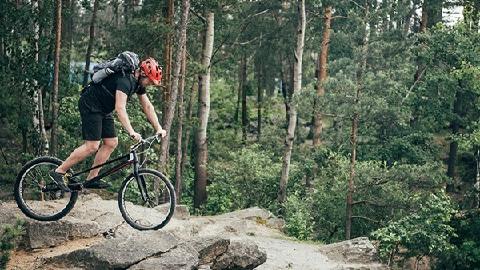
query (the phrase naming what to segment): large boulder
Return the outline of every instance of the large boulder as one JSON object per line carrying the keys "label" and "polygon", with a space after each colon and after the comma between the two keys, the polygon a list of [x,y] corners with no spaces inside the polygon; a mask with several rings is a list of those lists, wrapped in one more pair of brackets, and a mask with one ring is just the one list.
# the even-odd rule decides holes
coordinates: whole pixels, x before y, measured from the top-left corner
{"label": "large boulder", "polygon": [[200,265],[203,265],[211,263],[217,259],[217,257],[223,254],[227,251],[230,244],[230,240],[229,239],[214,237],[207,237],[201,238],[195,240],[190,243],[194,249],[198,252],[199,262]]}
{"label": "large boulder", "polygon": [[332,244],[327,245],[320,247],[320,251],[324,254],[331,259],[335,260],[342,261],[349,263],[365,263],[378,262],[377,253],[376,249],[366,236],[357,238]]}
{"label": "large boulder", "polygon": [[198,252],[193,248],[189,245],[185,243],[175,248],[174,248],[168,252],[155,257],[148,258],[128,268],[130,270],[174,270],[172,269],[181,270],[188,270],[195,269],[199,262]]}
{"label": "large boulder", "polygon": [[147,258],[165,253],[174,248],[178,243],[178,239],[168,232],[157,231],[145,232],[134,231],[133,229],[126,228],[116,233],[114,237],[105,240],[93,246],[80,249],[50,259],[50,263],[57,263],[66,264],[75,267],[81,267],[89,269],[115,269],[120,268],[124,269],[138,263]]}
{"label": "large boulder", "polygon": [[218,216],[220,218],[224,217],[225,218],[246,219],[251,220],[255,220],[260,219],[267,220],[273,217],[273,214],[267,210],[257,207],[253,207],[245,209],[244,209],[231,212]]}
{"label": "large boulder", "polygon": [[80,238],[88,238],[93,237],[103,232],[96,222],[68,217],[59,221],[51,222],[41,222],[33,220],[28,220],[26,223],[26,243],[28,247],[34,249],[39,248],[56,246],[73,239]]}
{"label": "large boulder", "polygon": [[258,266],[262,264],[266,261],[267,257],[266,253],[260,250],[256,244],[248,240],[233,240],[230,244],[226,253],[225,253],[215,260],[211,268],[217,270],[224,269],[253,269]]}

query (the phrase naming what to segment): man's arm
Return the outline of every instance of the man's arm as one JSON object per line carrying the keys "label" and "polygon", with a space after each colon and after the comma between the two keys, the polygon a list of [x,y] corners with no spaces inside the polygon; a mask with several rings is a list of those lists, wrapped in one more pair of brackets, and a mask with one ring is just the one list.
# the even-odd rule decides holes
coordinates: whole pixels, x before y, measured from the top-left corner
{"label": "man's arm", "polygon": [[[140,94],[142,95],[138,95],[139,101],[141,105],[142,109],[146,116],[148,120],[156,131],[157,133],[161,133],[162,129],[162,128],[158,120],[158,118],[153,105],[146,94]],[[162,136],[164,136],[163,133]]]}
{"label": "man's arm", "polygon": [[124,128],[125,128],[129,135],[135,135],[135,132],[131,124],[126,111],[126,104],[128,96],[123,92],[119,90],[116,91],[115,106],[115,110],[118,116],[118,118]]}

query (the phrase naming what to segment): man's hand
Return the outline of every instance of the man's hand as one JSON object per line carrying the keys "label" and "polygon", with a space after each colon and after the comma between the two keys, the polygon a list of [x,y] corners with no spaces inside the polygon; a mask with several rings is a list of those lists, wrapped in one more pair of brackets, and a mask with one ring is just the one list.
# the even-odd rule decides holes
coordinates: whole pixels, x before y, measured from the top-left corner
{"label": "man's hand", "polygon": [[166,130],[160,129],[158,130],[157,130],[156,134],[158,135],[162,135],[161,136],[163,139],[166,135]]}
{"label": "man's hand", "polygon": [[135,140],[138,141],[140,141],[142,138],[142,136],[138,133],[134,131],[131,133],[130,132],[130,137]]}

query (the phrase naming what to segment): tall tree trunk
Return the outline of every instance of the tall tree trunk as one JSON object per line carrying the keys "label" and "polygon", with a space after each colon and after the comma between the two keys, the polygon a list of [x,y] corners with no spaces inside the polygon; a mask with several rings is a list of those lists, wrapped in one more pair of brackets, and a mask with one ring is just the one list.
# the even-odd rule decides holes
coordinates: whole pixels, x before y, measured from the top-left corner
{"label": "tall tree trunk", "polygon": [[[455,192],[456,178],[456,168],[458,148],[458,143],[455,139],[450,142],[449,150],[447,166],[447,175],[452,179],[452,183],[448,183],[446,187],[446,192]],[[453,106],[453,119],[450,124],[451,131],[452,137],[457,136],[460,129],[460,123],[461,95],[458,90],[455,94],[455,100]],[[460,80],[459,84],[461,88]]]}
{"label": "tall tree trunk", "polygon": [[442,21],[442,13],[443,1],[445,0],[425,0],[424,3],[427,2],[426,10],[427,16],[427,18],[426,27],[429,28],[433,27],[437,23]]}
{"label": "tall tree trunk", "polygon": [[192,128],[192,123],[191,119],[192,119],[194,103],[196,99],[195,98],[196,94],[198,91],[198,84],[194,83],[193,83],[191,88],[191,92],[189,98],[188,106],[187,111],[187,116],[184,127],[185,131],[185,139],[183,144],[182,155],[181,167],[181,171],[182,177],[185,170],[185,168],[187,160],[187,156],[188,146],[190,142],[190,136]]}
{"label": "tall tree trunk", "polygon": [[[182,150],[183,142],[182,137],[183,139],[183,131],[185,110],[184,105],[184,90],[185,86],[186,66],[186,49],[181,52],[183,53],[182,58],[181,78],[179,83],[178,102],[178,118],[177,141],[177,149],[175,165],[176,165],[175,182],[175,187],[177,202],[179,204],[182,193],[182,180],[183,176],[182,163],[182,158],[183,154]],[[188,138],[184,139],[188,141]]]}
{"label": "tall tree trunk", "polygon": [[[33,117],[33,123],[34,129],[38,134],[38,147],[36,150],[37,154],[47,154],[49,149],[49,144],[45,128],[43,102],[42,88],[40,88],[36,79],[34,79],[33,82],[34,86],[33,99],[35,109]],[[32,3],[35,15],[37,16],[34,23],[34,30],[35,62],[38,66],[39,62],[39,45],[40,29],[38,21],[39,19],[39,9],[38,0],[33,0]]]}
{"label": "tall tree trunk", "polygon": [[421,19],[420,26],[420,32],[426,32],[428,21],[428,15],[427,10],[428,4],[428,0],[423,0],[422,7]]}
{"label": "tall tree trunk", "polygon": [[346,202],[346,215],[345,238],[350,240],[351,236],[351,232],[353,211],[353,195],[355,191],[354,188],[355,172],[357,149],[357,141],[359,121],[360,115],[358,105],[360,95],[364,87],[363,77],[366,70],[368,47],[370,31],[369,18],[369,9],[368,0],[365,2],[365,16],[364,20],[365,26],[365,35],[363,41],[360,58],[361,58],[360,65],[357,71],[357,84],[354,105],[354,110],[352,118],[352,125],[350,137],[351,145],[351,152],[350,169],[348,187]]}
{"label": "tall tree trunk", "polygon": [[396,29],[397,27],[395,20],[395,12],[397,9],[397,5],[396,0],[389,0],[391,1],[386,1],[390,3],[389,14],[389,29],[392,30]]}
{"label": "tall tree trunk", "polygon": [[[45,30],[46,34],[45,35],[49,37],[48,42],[48,50],[45,56],[45,61],[50,67],[50,65],[54,66],[54,57],[55,51],[56,39],[55,35],[51,35],[48,31],[50,30]],[[44,103],[45,103],[44,108],[45,109],[44,114],[47,115],[51,116],[52,115],[53,107],[53,97],[52,93],[47,99],[45,93],[47,91],[44,91],[44,98],[45,96]],[[47,123],[46,124],[46,128],[50,127],[50,132],[51,134],[52,120],[51,120]],[[56,20],[52,20],[52,24],[51,28],[54,29],[56,24]],[[56,16],[56,10],[54,9],[52,16]]]}
{"label": "tall tree trunk", "polygon": [[64,30],[65,35],[64,39],[66,44],[67,52],[67,61],[68,67],[70,70],[70,65],[72,57],[73,42],[74,30],[74,23],[75,11],[76,9],[74,8],[75,2],[74,0],[66,0],[66,7],[68,10],[67,16],[65,24],[66,27],[64,27],[65,31]]}
{"label": "tall tree trunk", "polygon": [[199,77],[198,113],[198,117],[199,125],[196,134],[195,142],[196,146],[195,171],[194,207],[198,208],[207,201],[207,196],[206,188],[207,184],[207,161],[208,157],[207,144],[207,129],[210,106],[210,81],[211,59],[213,50],[214,32],[214,13],[210,12],[207,12],[206,16],[206,24],[204,32],[204,38],[202,52],[202,64],[203,70]]}
{"label": "tall tree trunk", "polygon": [[166,125],[165,124],[167,112],[171,106],[170,101],[171,90],[172,84],[172,65],[173,45],[174,11],[174,0],[166,0],[167,7],[166,14],[165,23],[168,29],[165,40],[164,55],[165,66],[163,79],[164,91],[162,91],[163,98],[162,119],[162,125]]}
{"label": "tall tree trunk", "polygon": [[241,90],[240,88],[242,100],[241,98],[242,112],[242,140],[244,144],[246,143],[247,139],[247,127],[248,123],[247,114],[247,93],[246,89],[247,71],[247,57],[245,52],[242,56],[241,63],[241,70],[240,74],[242,83],[241,84]]}
{"label": "tall tree trunk", "polygon": [[[420,30],[419,28],[420,33],[424,33],[427,31],[428,17],[427,8],[428,10],[428,0],[423,0],[422,7],[421,19],[420,26]],[[423,75],[425,71],[425,63],[419,59],[417,59],[417,69],[414,75],[414,83],[420,80]],[[410,121],[410,125],[412,126],[416,125],[418,119],[419,111],[418,109],[415,105],[412,110],[412,115]],[[424,44],[420,43],[419,46],[425,46]]]}
{"label": "tall tree trunk", "polygon": [[477,148],[477,150],[475,154],[476,162],[476,174],[475,183],[473,187],[475,192],[475,198],[473,207],[476,208],[480,208],[480,149]]}
{"label": "tall tree trunk", "polygon": [[188,15],[190,7],[190,0],[182,0],[182,14],[180,23],[180,27],[177,34],[178,40],[173,77],[171,88],[171,92],[169,96],[169,104],[167,108],[168,109],[164,115],[164,122],[163,127],[166,131],[166,135],[161,142],[160,165],[160,170],[165,171],[167,164],[169,156],[168,152],[170,139],[170,131],[175,113],[175,109],[176,105],[179,81],[180,76],[180,71],[182,67],[182,59],[184,58],[186,47],[186,35],[188,19]]}
{"label": "tall tree trunk", "polygon": [[113,0],[115,1],[112,1],[113,10],[114,22],[114,28],[117,30],[119,26],[119,1],[117,0]]}
{"label": "tall tree trunk", "polygon": [[412,24],[412,18],[418,8],[419,0],[416,0],[412,1],[407,1],[410,8],[404,19],[403,29],[403,33],[405,37],[409,32],[411,28]]}
{"label": "tall tree trunk", "polygon": [[290,102],[291,94],[293,91],[291,90],[291,86],[289,83],[289,79],[288,75],[290,72],[290,67],[285,59],[282,59],[281,75],[282,81],[281,89],[284,100],[286,121],[286,123],[287,127],[289,122],[290,116],[289,118],[290,112]]}
{"label": "tall tree trunk", "polygon": [[474,8],[472,16],[472,23],[473,25],[472,30],[478,31],[480,28],[479,22],[480,20],[480,1],[476,1],[475,0],[473,9]]}
{"label": "tall tree trunk", "polygon": [[234,118],[235,123],[238,123],[239,121],[238,119],[239,115],[243,91],[243,90],[245,83],[246,78],[243,76],[244,66],[246,66],[246,63],[244,63],[244,54],[246,54],[242,52],[242,53],[239,65],[238,73],[238,77],[239,83],[237,91],[237,97],[236,108]]}
{"label": "tall tree trunk", "polygon": [[[6,54],[6,50],[4,33],[1,34],[0,39],[0,72],[5,73],[7,66],[7,59],[5,58]],[[7,15],[4,13],[6,12],[0,12],[0,25],[2,25],[4,27],[6,25],[5,18]],[[4,30],[5,29],[0,30],[3,32]]]}
{"label": "tall tree trunk", "polygon": [[[328,51],[330,40],[330,30],[332,15],[332,6],[327,6],[324,10],[324,19],[322,39],[321,48],[321,52],[318,57],[318,64],[317,83],[316,87],[317,91],[317,97],[322,97],[326,93],[323,85],[327,78]],[[322,115],[318,100],[315,100],[314,111],[314,123],[313,142],[313,146],[317,146],[321,144],[321,135],[323,127]]]}
{"label": "tall tree trunk", "polygon": [[[356,157],[357,137],[358,131],[359,113],[355,112],[352,118],[352,125],[350,137],[352,150],[351,148],[350,172],[349,177],[348,189],[346,203],[347,208],[346,209],[346,219],[345,238],[350,240],[351,234],[351,228],[353,212],[353,203],[354,183],[355,173]],[[359,92],[357,89],[357,93]]]}
{"label": "tall tree trunk", "polygon": [[129,23],[129,18],[130,14],[129,14],[131,9],[130,5],[130,1],[129,0],[125,0],[124,2],[123,0],[123,10],[125,26],[127,26]]}
{"label": "tall tree trunk", "polygon": [[283,158],[282,172],[281,175],[278,196],[277,200],[281,203],[286,202],[286,191],[288,180],[290,165],[290,160],[292,152],[295,131],[297,119],[297,113],[295,104],[291,101],[295,95],[297,93],[301,90],[302,84],[302,67],[305,32],[306,25],[305,8],[305,0],[298,0],[298,21],[296,35],[297,42],[296,43],[294,67],[293,68],[293,88],[292,99],[290,99],[290,110],[288,127],[285,142],[285,148]]}
{"label": "tall tree trunk", "polygon": [[51,142],[50,155],[57,155],[57,130],[59,105],[58,101],[59,83],[59,69],[60,63],[61,41],[61,20],[62,4],[61,0],[56,0],[56,39],[55,52],[54,75],[52,97],[52,119],[51,138]]}
{"label": "tall tree trunk", "polygon": [[260,61],[259,66],[258,64],[257,79],[257,130],[257,141],[259,141],[261,136],[262,124],[262,111],[263,103],[264,83],[264,76],[265,78],[264,70],[264,66],[263,62]]}
{"label": "tall tree trunk", "polygon": [[91,58],[92,49],[94,41],[95,35],[95,23],[98,9],[99,1],[100,0],[94,0],[94,4],[90,23],[89,32],[89,39],[85,60],[85,66],[83,82],[83,87],[85,87],[88,83],[89,70]]}

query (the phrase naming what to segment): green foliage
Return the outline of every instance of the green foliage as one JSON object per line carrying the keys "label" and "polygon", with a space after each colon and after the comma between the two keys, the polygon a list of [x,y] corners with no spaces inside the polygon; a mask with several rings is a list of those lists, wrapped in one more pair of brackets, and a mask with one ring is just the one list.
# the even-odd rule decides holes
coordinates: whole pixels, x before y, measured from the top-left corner
{"label": "green foliage", "polygon": [[[319,149],[314,155],[308,156],[300,164],[296,164],[289,187],[294,192],[289,197],[286,206],[285,218],[287,227],[293,227],[288,232],[295,236],[301,235],[305,239],[311,239],[326,242],[335,242],[344,239],[345,210],[346,206],[345,202],[350,165],[348,158],[327,149]],[[422,165],[400,164],[394,164],[388,167],[385,163],[372,161],[359,161],[356,166],[354,215],[359,217],[353,221],[353,237],[368,234],[372,231],[380,228],[390,220],[400,219],[409,213],[409,209],[415,209],[419,208],[420,201],[412,200],[412,196],[425,197],[433,191],[441,189],[447,179],[439,164],[427,163]],[[306,177],[311,177],[313,168],[316,164],[316,178],[312,180],[312,188],[305,188],[304,183]],[[310,213],[307,219],[302,214],[302,209]],[[298,214],[292,211],[293,207],[300,209]]]}
{"label": "green foliage", "polygon": [[287,233],[292,236],[301,240],[309,240],[312,236],[315,226],[315,222],[311,213],[315,210],[308,207],[313,205],[311,202],[306,202],[302,195],[293,194],[289,196],[285,205],[285,228]]}
{"label": "green foliage", "polygon": [[265,151],[260,150],[259,145],[253,144],[237,151],[231,151],[225,154],[222,160],[212,160],[209,164],[209,177],[211,182],[207,189],[209,196],[204,212],[208,214],[221,213],[254,206],[266,208],[271,208],[276,199],[278,188],[278,180],[281,164],[273,159],[272,155]]}
{"label": "green foliage", "polygon": [[[400,246],[410,252],[404,256],[437,256],[439,269],[479,268],[478,218],[448,220],[453,208],[440,190],[450,179],[446,177],[444,163],[449,150],[448,143],[459,142],[456,179],[462,182],[460,207],[471,207],[475,193],[471,189],[476,173],[476,160],[480,146],[479,104],[480,86],[480,35],[473,26],[475,11],[469,0],[465,23],[450,27],[439,24],[423,33],[417,33],[419,26],[408,1],[306,1],[307,21],[302,81],[303,89],[292,98],[299,111],[287,190],[287,202],[282,206],[276,202],[283,155],[287,114],[281,90],[291,91],[297,14],[295,2],[273,0],[253,1],[216,0],[192,2],[187,45],[188,53],[186,94],[198,80],[198,73],[206,69],[198,63],[202,56],[201,31],[205,25],[201,18],[207,10],[215,13],[215,38],[211,69],[211,108],[208,129],[208,200],[199,214],[216,214],[253,206],[263,207],[285,219],[287,233],[300,239],[330,242],[344,239],[346,193],[351,167],[351,131],[353,114],[359,114],[352,236],[365,236],[372,232],[381,242],[381,253],[387,257]],[[47,134],[51,131],[54,33],[51,28],[54,20],[54,0],[40,1],[38,13],[33,8],[34,1],[0,1],[0,148],[0,183],[10,185],[22,164],[39,154],[38,132],[33,127],[33,92],[41,88]],[[168,34],[174,34],[181,5],[176,5],[174,26],[166,25],[166,1],[145,0],[139,6],[124,5],[117,1],[101,1],[91,61],[105,60],[124,50],[136,51],[141,57],[154,56],[165,66],[165,41]],[[64,29],[60,80],[59,157],[64,158],[82,142],[80,135],[80,119],[77,106],[88,38],[87,27],[91,19],[92,1],[74,1],[64,7]],[[324,28],[322,11],[329,4],[334,9],[328,60],[328,80],[324,83],[325,95],[319,98],[316,93],[317,60]],[[194,129],[198,121],[195,117],[198,104],[193,102],[193,117],[184,128],[192,131],[188,143],[186,168],[183,177],[182,203],[192,205],[194,193]],[[235,117],[238,107],[238,60],[247,55],[247,140],[242,142],[241,123]],[[133,127],[145,137],[153,132],[134,97],[127,110]],[[314,103],[321,110],[323,117],[322,147],[313,150],[311,144]],[[117,120],[119,145],[112,157],[125,153],[132,142]],[[175,119],[171,134],[169,169],[165,173],[173,179],[176,130]],[[147,93],[158,111],[165,107],[160,89],[151,87]],[[160,149],[155,147],[145,153],[146,166],[156,168]],[[41,30],[38,49],[39,61],[35,62],[36,48],[32,31],[37,21]],[[124,171],[112,176],[114,193],[126,175]],[[258,134],[256,116],[262,104],[262,131]],[[420,79],[415,82],[415,74],[422,71],[422,67],[427,67]],[[83,168],[91,164],[91,158],[73,169]],[[263,92],[263,103],[257,101],[257,90]],[[366,29],[369,33],[368,44],[364,44]],[[458,124],[458,131],[452,131],[453,124]],[[363,71],[362,58],[368,60]],[[367,18],[364,4],[369,5]]]}
{"label": "green foliage", "polygon": [[410,199],[419,207],[411,210],[412,212],[401,219],[388,222],[387,226],[372,233],[372,237],[380,241],[379,248],[379,253],[382,258],[387,259],[391,262],[392,258],[397,255],[401,248],[407,249],[403,255],[405,258],[414,257],[420,258],[424,256],[438,256],[453,249],[450,238],[456,235],[453,227],[449,224],[454,211],[450,198],[444,193],[438,193],[425,196],[414,196]]}
{"label": "green foliage", "polygon": [[0,269],[5,269],[10,257],[10,251],[16,247],[18,241],[25,233],[24,222],[18,219],[14,225],[8,225],[2,226],[3,232],[0,236]]}
{"label": "green foliage", "polygon": [[450,249],[438,256],[436,265],[436,269],[480,269],[480,236],[478,233],[480,230],[480,212],[475,209],[469,211],[461,212],[454,216],[450,224],[455,230],[455,235],[450,242],[453,246],[453,249]]}

